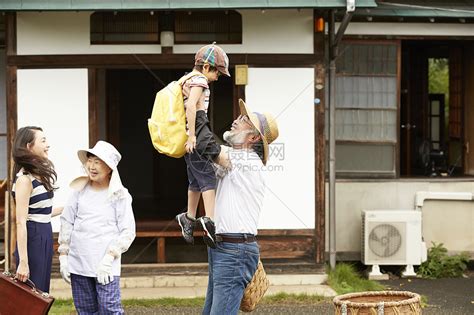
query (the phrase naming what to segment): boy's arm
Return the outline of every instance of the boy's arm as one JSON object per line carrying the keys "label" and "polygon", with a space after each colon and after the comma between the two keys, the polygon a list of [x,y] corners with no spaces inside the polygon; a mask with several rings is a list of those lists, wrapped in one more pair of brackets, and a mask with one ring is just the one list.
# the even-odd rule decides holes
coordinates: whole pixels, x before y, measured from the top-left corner
{"label": "boy's arm", "polygon": [[189,135],[188,140],[185,145],[187,153],[192,153],[196,146],[195,124],[196,120],[196,110],[197,104],[203,93],[203,87],[195,86],[190,88],[190,94],[186,104],[186,117],[188,125],[188,129]]}
{"label": "boy's arm", "polygon": [[226,169],[230,169],[232,165],[231,164],[229,156],[229,152],[231,148],[227,146],[223,145],[221,145],[221,150],[218,156],[215,160],[214,162],[219,165],[225,168]]}

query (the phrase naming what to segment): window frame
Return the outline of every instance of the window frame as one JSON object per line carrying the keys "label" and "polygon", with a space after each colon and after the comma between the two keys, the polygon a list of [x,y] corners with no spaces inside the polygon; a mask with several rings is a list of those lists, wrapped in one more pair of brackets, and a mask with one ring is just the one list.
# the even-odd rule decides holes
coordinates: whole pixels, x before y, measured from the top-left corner
{"label": "window frame", "polygon": [[[344,109],[351,110],[349,109],[373,111],[374,110],[381,110],[394,111],[396,115],[396,119],[395,124],[396,128],[395,132],[396,140],[378,141],[369,140],[365,141],[359,140],[336,140],[336,148],[338,144],[364,144],[378,146],[393,145],[393,171],[372,171],[360,170],[348,171],[344,170],[340,171],[336,170],[336,175],[337,179],[393,179],[400,178],[400,111],[401,101],[400,96],[401,90],[401,40],[381,40],[359,39],[346,39],[341,42],[345,44],[374,45],[396,45],[396,69],[394,77],[396,78],[396,109],[383,108],[379,107],[375,108],[365,108],[352,107],[348,108],[344,107],[342,108],[336,106],[336,110]],[[386,74],[351,74],[343,72],[343,73],[336,71],[336,77],[347,76],[358,77],[356,76],[384,77],[391,76]],[[326,141],[326,145],[328,146],[328,141]],[[326,109],[327,109],[329,105],[328,103]]]}
{"label": "window frame", "polygon": [[[208,44],[213,41],[216,41],[218,45],[227,44],[242,44],[243,33],[243,29],[242,16],[237,10],[229,10],[225,11],[219,10],[207,10],[203,11],[194,11],[190,13],[182,11],[178,11],[175,13],[174,30],[175,40],[175,44]],[[228,28],[227,32],[223,32],[215,33],[213,34],[228,34],[227,36],[232,33],[239,34],[239,39],[235,40],[231,39],[224,40],[215,38],[207,40],[179,40],[179,34],[202,34],[202,31],[191,31],[185,32],[177,31],[183,26],[177,25],[183,21],[182,18],[186,18],[184,21],[191,23],[196,22],[192,20],[193,15],[202,18],[206,18],[215,21],[216,19],[215,14],[223,14],[228,16]],[[238,24],[234,26],[238,31],[230,33],[232,18],[238,18]],[[211,32],[205,34],[211,34]]]}
{"label": "window frame", "polygon": [[[97,11],[90,14],[89,25],[90,25],[89,34],[90,44],[93,45],[161,45],[159,17],[157,13],[152,15],[148,12],[120,12],[116,13],[112,11]],[[105,23],[104,18],[110,15],[117,17],[128,15],[140,15],[148,16],[148,18],[152,20],[151,22],[156,23],[157,31],[149,32],[105,32],[104,29]],[[105,36],[112,34],[157,34],[157,40],[139,40],[135,41],[131,40],[106,40]],[[101,18],[102,28],[101,32],[93,30],[94,23],[93,18]],[[102,36],[102,40],[97,40],[93,39],[93,34],[99,34]]]}

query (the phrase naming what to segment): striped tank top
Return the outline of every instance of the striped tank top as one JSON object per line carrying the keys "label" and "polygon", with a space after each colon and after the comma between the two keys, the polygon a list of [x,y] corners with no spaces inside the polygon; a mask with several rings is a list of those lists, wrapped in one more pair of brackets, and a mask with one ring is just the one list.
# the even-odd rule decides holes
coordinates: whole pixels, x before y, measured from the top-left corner
{"label": "striped tank top", "polygon": [[51,221],[51,217],[54,193],[47,191],[43,184],[33,176],[30,174],[20,171],[16,176],[13,183],[12,192],[13,197],[15,198],[16,181],[19,176],[26,175],[31,179],[33,189],[31,193],[29,201],[28,214],[27,221],[32,221],[42,223],[48,223]]}

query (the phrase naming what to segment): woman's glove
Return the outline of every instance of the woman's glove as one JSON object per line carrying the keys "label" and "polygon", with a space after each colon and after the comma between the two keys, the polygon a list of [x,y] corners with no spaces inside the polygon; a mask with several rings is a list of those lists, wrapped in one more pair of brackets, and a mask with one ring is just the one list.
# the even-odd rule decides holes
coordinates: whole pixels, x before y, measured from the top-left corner
{"label": "woman's glove", "polygon": [[71,283],[70,274],[68,266],[68,256],[66,255],[61,255],[59,256],[60,268],[60,272],[61,276],[64,280],[65,281],[70,284]]}
{"label": "woman's glove", "polygon": [[109,254],[106,254],[101,261],[97,269],[97,279],[98,283],[104,285],[108,284],[113,281],[114,278],[112,274],[112,264],[115,259],[115,257]]}

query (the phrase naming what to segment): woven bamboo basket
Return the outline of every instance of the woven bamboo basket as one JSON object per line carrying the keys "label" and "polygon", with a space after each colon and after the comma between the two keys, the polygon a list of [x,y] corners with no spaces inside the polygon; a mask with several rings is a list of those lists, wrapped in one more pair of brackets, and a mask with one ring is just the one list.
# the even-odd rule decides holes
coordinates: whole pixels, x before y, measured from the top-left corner
{"label": "woven bamboo basket", "polygon": [[335,308],[335,315],[417,315],[422,314],[420,301],[420,297],[418,294],[406,291],[374,291],[368,292],[353,293],[337,296],[332,300]]}
{"label": "woven bamboo basket", "polygon": [[240,310],[244,312],[250,312],[254,310],[261,299],[263,297],[269,286],[269,281],[267,277],[261,261],[259,260],[256,272],[251,280],[248,284],[244,292],[243,297],[241,301]]}

